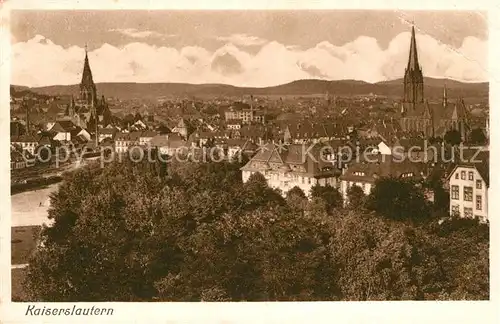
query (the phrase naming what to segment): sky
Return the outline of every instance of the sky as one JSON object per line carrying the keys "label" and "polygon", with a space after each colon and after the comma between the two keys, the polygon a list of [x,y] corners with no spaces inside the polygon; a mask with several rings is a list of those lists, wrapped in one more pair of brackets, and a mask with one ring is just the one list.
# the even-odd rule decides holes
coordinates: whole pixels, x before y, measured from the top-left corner
{"label": "sky", "polygon": [[261,87],[277,85],[300,79],[316,79],[335,80],[350,79],[374,82],[396,79],[403,76],[408,57],[411,26],[415,25],[420,63],[425,76],[471,82],[487,81],[487,45],[488,35],[486,13],[466,11],[378,11],[372,10],[284,11],[85,11],[11,11],[12,83],[31,87],[52,85],[75,84],[80,82],[86,44],[95,82],[163,82],[214,83]]}

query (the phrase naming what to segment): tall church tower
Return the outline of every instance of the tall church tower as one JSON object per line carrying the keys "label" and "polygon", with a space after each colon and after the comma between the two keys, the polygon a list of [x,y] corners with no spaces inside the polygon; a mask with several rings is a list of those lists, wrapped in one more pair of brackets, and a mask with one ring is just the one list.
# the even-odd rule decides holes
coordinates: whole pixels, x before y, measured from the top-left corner
{"label": "tall church tower", "polygon": [[405,71],[404,82],[404,102],[407,103],[418,104],[424,102],[423,85],[423,76],[421,68],[418,61],[418,57],[414,26],[412,26],[410,47],[408,64]]}
{"label": "tall church tower", "polygon": [[85,57],[82,78],[80,85],[80,96],[79,101],[85,106],[90,109],[90,116],[88,125],[89,129],[94,131],[95,139],[95,143],[97,147],[99,142],[98,133],[98,125],[99,117],[97,112],[98,104],[97,96],[96,87],[94,83],[90,66],[88,56],[87,46],[85,46]]}
{"label": "tall church tower", "polygon": [[85,47],[85,58],[82,76],[82,79],[80,85],[80,99],[83,103],[89,107],[95,107],[97,102],[97,98],[96,87],[94,83],[90,66],[88,58],[87,47]]}

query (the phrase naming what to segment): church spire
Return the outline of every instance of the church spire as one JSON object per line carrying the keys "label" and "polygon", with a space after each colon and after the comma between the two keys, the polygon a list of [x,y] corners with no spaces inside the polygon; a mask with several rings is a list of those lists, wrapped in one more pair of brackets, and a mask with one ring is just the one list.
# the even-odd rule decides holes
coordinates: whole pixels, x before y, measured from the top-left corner
{"label": "church spire", "polygon": [[409,54],[409,58],[407,67],[405,71],[404,82],[404,102],[411,103],[414,107],[416,103],[417,104],[424,102],[423,87],[423,75],[418,60],[417,46],[416,44],[415,29],[413,25],[412,28]]}
{"label": "church spire", "polygon": [[97,99],[96,88],[94,83],[90,66],[88,56],[88,52],[87,45],[85,45],[85,56],[81,82],[80,85],[80,100],[84,102],[86,106],[90,106],[95,105],[95,100]]}
{"label": "church spire", "polygon": [[412,26],[411,37],[410,48],[409,55],[409,59],[407,69],[410,70],[416,70],[414,71],[420,70],[420,68],[418,60],[418,56],[417,47],[416,43],[415,30],[414,26]]}
{"label": "church spire", "polygon": [[82,75],[82,79],[81,83],[84,84],[92,85],[94,84],[91,70],[88,57],[88,52],[87,43],[85,46],[85,55],[84,66]]}

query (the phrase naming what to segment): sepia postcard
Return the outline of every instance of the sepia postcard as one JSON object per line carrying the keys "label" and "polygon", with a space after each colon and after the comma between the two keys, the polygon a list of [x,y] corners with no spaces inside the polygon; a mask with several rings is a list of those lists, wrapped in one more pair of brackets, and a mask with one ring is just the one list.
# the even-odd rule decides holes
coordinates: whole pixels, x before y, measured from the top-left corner
{"label": "sepia postcard", "polygon": [[1,256],[2,260],[1,305],[5,323],[37,322],[50,323],[84,322],[255,323],[348,321],[353,322],[495,322],[496,248],[495,155],[495,107],[500,77],[498,58],[499,10],[464,1],[428,5],[424,2],[398,7],[388,2],[347,4],[322,1],[201,3],[193,1],[169,6],[155,2],[105,1],[84,5],[76,1],[41,4],[6,2],[1,7],[1,119],[6,148],[10,146],[10,166],[3,167]]}

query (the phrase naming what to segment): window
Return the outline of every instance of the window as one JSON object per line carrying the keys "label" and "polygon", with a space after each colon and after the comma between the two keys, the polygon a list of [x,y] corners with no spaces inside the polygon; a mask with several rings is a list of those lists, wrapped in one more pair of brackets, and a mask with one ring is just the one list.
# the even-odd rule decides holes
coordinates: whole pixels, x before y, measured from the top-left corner
{"label": "window", "polygon": [[458,200],[459,200],[459,186],[455,185],[452,185],[451,195],[451,199]]}
{"label": "window", "polygon": [[311,178],[308,177],[307,179],[307,183],[310,184],[311,184]]}
{"label": "window", "polygon": [[476,210],[482,210],[482,196],[480,195],[476,195]]}
{"label": "window", "polygon": [[466,171],[461,171],[461,179],[464,180],[466,179]]}
{"label": "window", "polygon": [[403,173],[401,177],[404,178],[406,178],[413,177],[413,173],[411,172],[407,172],[409,173]]}
{"label": "window", "polygon": [[465,207],[464,210],[464,217],[468,218],[472,218],[473,217],[472,208],[469,208]]}
{"label": "window", "polygon": [[474,173],[471,171],[469,171],[468,174],[468,180],[474,180]]}
{"label": "window", "polygon": [[453,205],[452,208],[452,216],[460,216],[460,206],[458,205]]}
{"label": "window", "polygon": [[476,180],[476,189],[482,189],[482,181],[480,180]]}
{"label": "window", "polygon": [[473,191],[472,187],[464,186],[464,201],[473,201]]}

